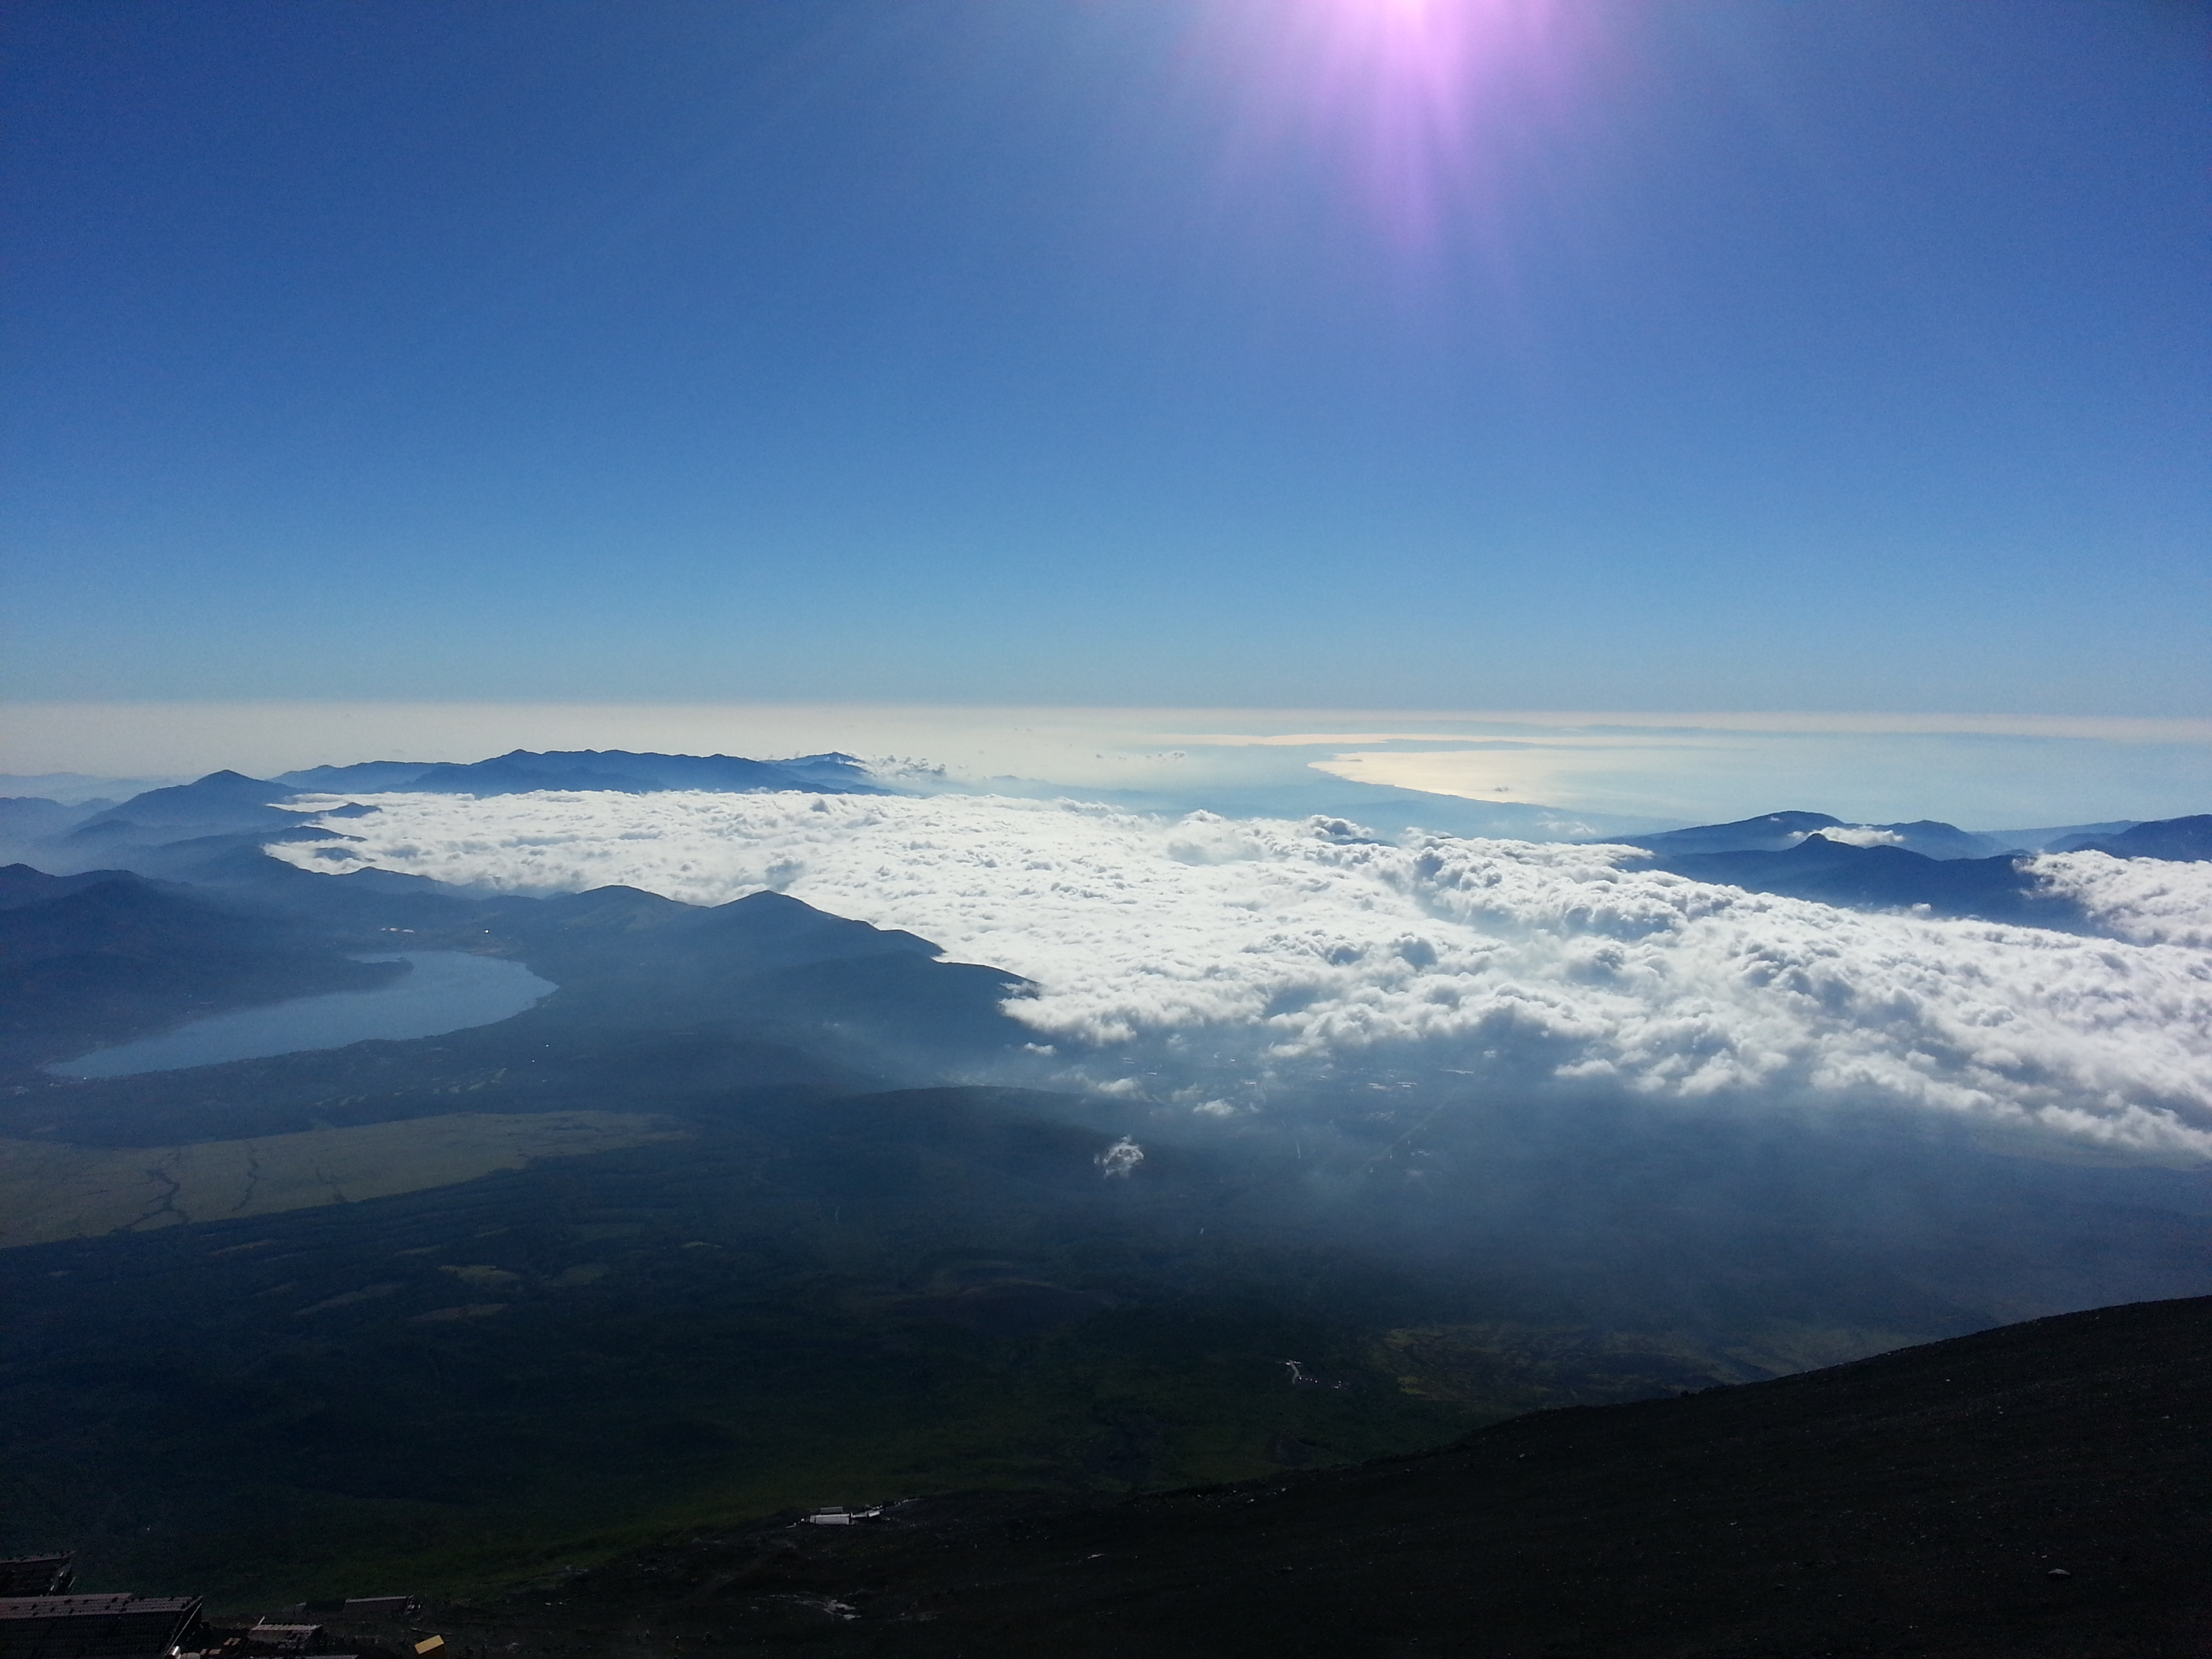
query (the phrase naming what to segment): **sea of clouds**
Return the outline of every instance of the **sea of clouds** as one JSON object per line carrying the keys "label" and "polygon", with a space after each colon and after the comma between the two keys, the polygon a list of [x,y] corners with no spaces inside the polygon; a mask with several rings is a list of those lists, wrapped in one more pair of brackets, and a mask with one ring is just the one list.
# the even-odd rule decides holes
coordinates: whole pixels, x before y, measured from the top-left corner
{"label": "sea of clouds", "polygon": [[1340,820],[1168,819],[1078,802],[1003,799],[550,793],[480,799],[430,794],[371,797],[381,811],[330,826],[351,839],[270,849],[307,868],[333,872],[374,866],[483,890],[543,894],[622,883],[705,905],[773,888],[839,915],[923,934],[955,957],[1012,969],[1038,987],[1010,1006],[1066,1075],[1228,1115],[1334,1077],[1459,1073],[1474,1079],[1765,1111],[1849,1103],[1907,1108],[2110,1154],[2180,1164],[2212,1163],[2212,865],[2154,864],[2084,854],[2042,858],[2034,867],[2100,923],[2100,938],[1973,921],[1863,913],[1708,884],[1647,869],[1634,850],[1413,835],[1388,842]]}

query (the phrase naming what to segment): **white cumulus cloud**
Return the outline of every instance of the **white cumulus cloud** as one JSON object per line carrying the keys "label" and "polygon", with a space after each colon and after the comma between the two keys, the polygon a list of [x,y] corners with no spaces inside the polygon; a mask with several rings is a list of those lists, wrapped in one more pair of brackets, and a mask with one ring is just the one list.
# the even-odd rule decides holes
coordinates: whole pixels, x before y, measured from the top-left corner
{"label": "white cumulus cloud", "polygon": [[1904,845],[1905,837],[1897,832],[1870,825],[1831,826],[1810,833],[1814,836],[1843,844],[1863,848]]}
{"label": "white cumulus cloud", "polygon": [[1346,823],[1158,818],[1084,803],[1000,799],[546,793],[492,799],[385,795],[380,813],[342,822],[352,842],[271,849],[318,871],[376,866],[485,890],[544,893],[625,883],[700,904],[774,887],[831,912],[924,934],[957,957],[1012,969],[1041,988],[1011,1007],[1061,1062],[1101,1083],[1140,1074],[1196,1102],[1263,1102],[1271,1088],[1390,1071],[1456,1072],[1516,1084],[1777,1107],[1825,1101],[1908,1105],[2140,1157],[2212,1161],[2212,886],[2194,878],[2110,873],[2080,854],[2038,860],[2038,870],[2110,921],[2118,938],[2087,938],[1998,924],[1866,914],[1706,884],[1640,867],[1628,849],[1424,836],[1386,843]]}
{"label": "white cumulus cloud", "polygon": [[1145,1154],[1140,1146],[1125,1134],[1094,1159],[1104,1176],[1127,1178],[1136,1167],[1144,1161]]}
{"label": "white cumulus cloud", "polygon": [[2097,851],[2041,855],[2028,861],[2028,868],[2049,888],[2075,900],[2105,928],[2120,938],[2141,943],[2166,943],[2212,951],[2212,863],[2116,858]]}

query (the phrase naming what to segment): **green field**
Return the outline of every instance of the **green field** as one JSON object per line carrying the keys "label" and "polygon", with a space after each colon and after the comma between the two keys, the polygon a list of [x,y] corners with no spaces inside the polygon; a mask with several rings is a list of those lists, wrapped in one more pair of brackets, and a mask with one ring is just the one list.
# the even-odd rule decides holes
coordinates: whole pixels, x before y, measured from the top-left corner
{"label": "green field", "polygon": [[531,1115],[473,1113],[171,1146],[137,1148],[83,1147],[47,1141],[0,1139],[0,1249],[361,1201],[456,1184],[545,1158],[586,1155],[680,1137],[682,1130],[640,1115],[566,1110]]}

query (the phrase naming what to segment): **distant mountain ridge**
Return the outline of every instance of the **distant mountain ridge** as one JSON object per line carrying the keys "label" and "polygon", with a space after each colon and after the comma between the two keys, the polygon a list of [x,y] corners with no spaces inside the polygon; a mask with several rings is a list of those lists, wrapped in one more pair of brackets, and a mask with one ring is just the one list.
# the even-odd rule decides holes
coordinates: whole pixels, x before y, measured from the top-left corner
{"label": "distant mountain ridge", "polygon": [[393,964],[358,960],[325,927],[305,916],[228,906],[210,892],[110,870],[58,878],[16,864],[0,868],[0,1066],[41,1061],[201,1013],[326,992],[374,988],[404,971]]}
{"label": "distant mountain ridge", "polygon": [[598,790],[635,794],[678,789],[740,793],[788,790],[827,793],[895,793],[875,781],[857,757],[835,752],[768,762],[718,754],[702,757],[617,750],[534,751],[519,750],[473,763],[373,762],[349,766],[323,766],[281,775],[275,781],[302,793],[368,793],[400,790],[483,795],[554,789]]}
{"label": "distant mountain ridge", "polygon": [[[2080,928],[2087,920],[2072,902],[2047,890],[2023,866],[2028,848],[1996,848],[2001,837],[1974,834],[1937,821],[1856,826],[1820,812],[1784,811],[1740,821],[1615,839],[1607,844],[1635,846],[1653,854],[1649,866],[1690,878],[1853,908],[1924,909],[1927,913],[2061,929]],[[2055,836],[2046,845],[2049,851],[2094,850],[2118,857],[2196,860],[2212,859],[2212,814],[2132,824],[2114,836]]]}
{"label": "distant mountain ridge", "polygon": [[742,1024],[811,1050],[929,1056],[932,1065],[1019,1044],[1030,1033],[1003,1012],[1004,1000],[1025,984],[1019,975],[976,963],[941,962],[941,947],[911,933],[832,915],[787,896],[764,890],[709,908],[621,886],[542,897],[469,896],[425,879],[374,870],[320,876],[264,855],[252,837],[214,836],[177,842],[201,858],[187,884],[112,868],[53,876],[23,864],[0,866],[0,1075],[223,1009],[383,984],[405,970],[385,958],[395,947],[503,953],[541,968],[564,992],[562,1008],[586,1000],[594,1020],[643,1030]]}
{"label": "distant mountain ridge", "polygon": [[2097,851],[2118,857],[2193,862],[2212,860],[2212,815],[2195,815],[2179,818],[2136,823],[2118,834],[2107,836],[2087,836],[2070,838],[2051,848],[2054,851]]}
{"label": "distant mountain ridge", "polygon": [[11,842],[36,840],[63,832],[116,803],[104,799],[73,805],[42,797],[0,797],[0,840]]}
{"label": "distant mountain ridge", "polygon": [[300,814],[281,811],[271,803],[289,799],[295,792],[271,782],[223,769],[187,784],[149,791],[96,813],[65,832],[71,842],[99,840],[125,842],[144,840],[156,832],[181,832],[160,836],[159,839],[177,840],[182,833],[219,833],[264,828],[279,830],[300,823]]}
{"label": "distant mountain ridge", "polygon": [[[115,867],[166,879],[233,881],[271,840],[329,837],[307,825],[307,814],[293,804],[310,796],[410,791],[483,797],[550,790],[644,793],[675,790],[735,793],[797,792],[823,794],[890,794],[898,793],[877,783],[857,757],[831,752],[769,762],[721,755],[690,756],[593,750],[538,752],[519,750],[474,763],[378,762],[314,768],[260,780],[227,769],[183,784],[149,789],[118,803],[95,801],[74,808],[36,797],[0,800],[0,858],[17,859],[50,871]],[[359,815],[376,809],[354,803],[315,815],[325,817]]]}
{"label": "distant mountain ridge", "polygon": [[2066,930],[2081,926],[2086,919],[2072,902],[2047,891],[2012,854],[1978,859],[1937,859],[1893,845],[1857,846],[1814,835],[1784,851],[1747,851],[1662,856],[1655,860],[1656,866],[1691,879],[1805,899],[1847,908],[1905,909],[1924,907],[1928,913]]}
{"label": "distant mountain ridge", "polygon": [[[307,812],[307,798],[404,791],[484,797],[538,791],[771,793],[893,795],[856,757],[836,751],[776,761],[615,750],[514,751],[471,763],[380,761],[307,769],[264,780],[227,770],[86,810],[29,798],[0,802],[0,856],[57,872],[112,870],[254,895],[258,903],[336,919],[370,902],[368,872],[339,887],[265,855],[272,842],[346,839],[331,821],[377,811],[357,801]],[[2212,860],[2212,815],[2001,834],[1978,834],[1938,820],[1856,824],[1823,812],[1790,809],[1733,822],[1607,838],[1595,844],[1635,847],[1651,855],[1648,866],[1693,879],[1856,909],[1903,909],[2075,931],[2088,925],[2075,904],[2051,893],[2020,862],[2034,851],[2092,850],[2122,858]],[[443,889],[386,873],[374,882],[386,900],[402,885],[426,902]],[[1509,831],[1469,824],[1462,832],[1493,836]]]}
{"label": "distant mountain ridge", "polygon": [[1852,845],[1893,847],[1936,860],[1976,859],[2024,850],[1995,836],[1965,830],[1936,819],[1882,824],[1851,823],[1823,812],[1786,811],[1730,823],[1610,838],[1610,844],[1632,845],[1668,855],[1786,852],[1811,837],[1837,832],[1826,838]]}

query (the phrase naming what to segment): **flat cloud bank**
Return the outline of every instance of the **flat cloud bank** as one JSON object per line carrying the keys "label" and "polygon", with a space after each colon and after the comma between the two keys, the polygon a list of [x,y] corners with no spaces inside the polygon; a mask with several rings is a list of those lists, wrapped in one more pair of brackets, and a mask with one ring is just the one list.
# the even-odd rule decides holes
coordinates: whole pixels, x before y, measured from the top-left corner
{"label": "flat cloud bank", "polygon": [[938,939],[952,956],[1013,970],[1039,988],[1011,1006],[1061,1082],[1149,1095],[1218,1115],[1268,1109],[1346,1074],[1464,1075],[1472,1089],[1562,1090],[1771,1110],[1847,1104],[1899,1105],[2080,1151],[2187,1165],[2212,1161],[2212,866],[2149,865],[2087,853],[2044,859],[2036,868],[2118,938],[2090,938],[2031,927],[1850,911],[1641,870],[1632,850],[1418,836],[1387,843],[1341,820],[1230,822],[1203,812],[1174,820],[1066,800],[550,793],[489,799],[396,795],[368,798],[382,810],[342,821],[347,840],[270,849],[308,870],[401,870],[483,890],[546,893],[625,884],[701,904],[772,888],[834,913]]}

